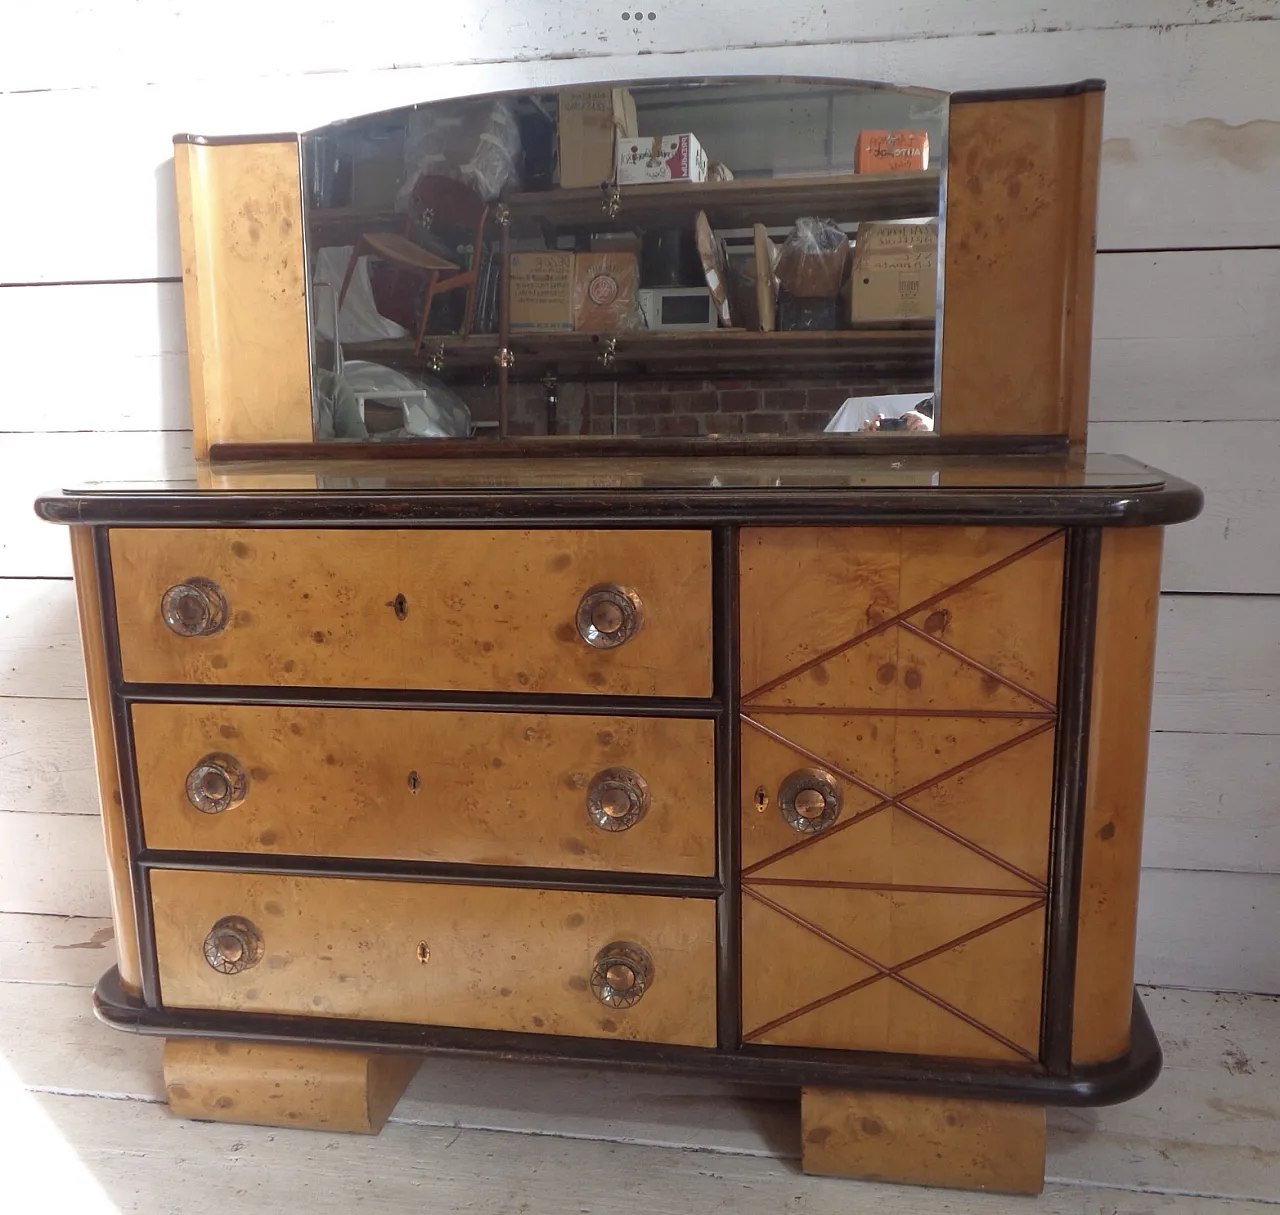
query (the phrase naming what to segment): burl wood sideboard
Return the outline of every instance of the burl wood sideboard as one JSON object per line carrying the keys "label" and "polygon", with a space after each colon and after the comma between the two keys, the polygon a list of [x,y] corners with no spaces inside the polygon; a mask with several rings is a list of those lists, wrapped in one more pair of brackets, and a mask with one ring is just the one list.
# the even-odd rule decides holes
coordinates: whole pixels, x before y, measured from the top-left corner
{"label": "burl wood sideboard", "polygon": [[[188,325],[200,461],[160,483],[85,485],[39,501],[40,514],[71,529],[120,960],[95,991],[97,1013],[115,1027],[163,1035],[170,1106],[187,1117],[376,1132],[421,1061],[443,1051],[687,1072],[799,1089],[805,1171],[1030,1193],[1043,1183],[1045,1105],[1122,1101],[1154,1082],[1161,1054],[1132,985],[1136,906],[1163,529],[1199,512],[1198,490],[1124,457],[1084,454],[1100,86],[1063,89],[944,98],[947,194],[933,204],[945,227],[936,320],[812,333],[720,330],[660,364],[662,333],[620,333],[598,359],[577,332],[522,341],[513,329],[404,342],[395,366],[440,373],[480,412],[484,392],[500,392],[496,437],[331,441],[260,432],[295,407],[288,382],[296,330],[228,341],[226,320],[282,309],[280,253],[296,262],[303,337],[317,345],[314,229],[296,136],[292,183],[263,141],[183,140]],[[582,402],[618,380],[703,414],[807,376],[844,394],[851,369],[923,331],[936,402],[930,432],[626,439],[621,430],[517,439],[522,386],[558,399],[577,381]],[[257,215],[259,238],[218,268],[224,217]],[[849,177],[851,233],[888,197]],[[505,252],[525,197],[505,194],[493,240]],[[669,184],[713,208],[743,183]],[[616,228],[631,195],[606,182],[600,224]],[[887,361],[879,385],[910,390],[919,370]],[[637,110],[676,104],[634,85]]]}

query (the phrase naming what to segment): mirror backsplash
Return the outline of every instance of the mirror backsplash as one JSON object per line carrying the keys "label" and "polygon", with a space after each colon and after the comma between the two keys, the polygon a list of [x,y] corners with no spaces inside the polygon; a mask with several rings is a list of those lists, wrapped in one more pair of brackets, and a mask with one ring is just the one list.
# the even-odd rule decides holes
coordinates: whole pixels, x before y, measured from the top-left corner
{"label": "mirror backsplash", "polygon": [[656,82],[463,99],[357,118],[310,132],[303,142],[315,429],[317,439],[485,439],[547,435],[731,438],[940,430],[935,351],[941,306],[939,189],[946,162],[948,96],[927,90],[764,79]]}

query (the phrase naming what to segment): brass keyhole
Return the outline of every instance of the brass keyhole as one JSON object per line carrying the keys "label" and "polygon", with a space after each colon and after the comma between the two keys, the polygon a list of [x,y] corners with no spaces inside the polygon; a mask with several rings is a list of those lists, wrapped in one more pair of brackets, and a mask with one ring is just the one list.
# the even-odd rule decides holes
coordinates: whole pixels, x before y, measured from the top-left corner
{"label": "brass keyhole", "polygon": [[417,946],[416,955],[419,962],[424,965],[430,962],[431,952],[429,946],[425,941],[420,941]]}
{"label": "brass keyhole", "polygon": [[770,796],[768,791],[764,785],[759,785],[755,791],[754,797],[756,809],[758,813],[764,813],[768,808],[770,801]]}
{"label": "brass keyhole", "polygon": [[394,613],[398,620],[404,621],[407,616],[407,600],[403,594],[399,592],[391,602]]}
{"label": "brass keyhole", "polygon": [[421,782],[419,775],[415,770],[411,770],[408,776],[407,781],[408,787],[411,793],[415,794],[420,790]]}

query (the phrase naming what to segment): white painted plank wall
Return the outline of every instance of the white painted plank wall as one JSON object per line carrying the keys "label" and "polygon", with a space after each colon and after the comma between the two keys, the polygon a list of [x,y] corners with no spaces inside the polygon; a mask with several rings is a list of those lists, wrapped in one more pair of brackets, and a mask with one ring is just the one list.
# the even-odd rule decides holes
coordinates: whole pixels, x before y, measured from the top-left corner
{"label": "white painted plank wall", "polygon": [[[152,0],[123,7],[101,0],[53,0],[18,17],[44,36],[7,39],[0,48],[0,122],[9,156],[41,188],[0,196],[0,216],[25,239],[0,245],[0,285],[0,301],[0,335],[9,383],[0,400],[0,910],[104,915],[106,906],[91,767],[66,539],[29,513],[34,493],[91,476],[147,476],[190,441],[180,289],[178,271],[170,141],[173,133],[306,128],[336,117],[452,93],[611,78],[750,71],[850,75],[958,89],[1103,77],[1109,80],[1099,242],[1099,257],[1092,446],[1145,457],[1206,485],[1206,517],[1169,535],[1151,771],[1139,973],[1147,981],[1280,991],[1273,927],[1280,910],[1280,842],[1272,755],[1280,728],[1280,561],[1274,521],[1280,416],[1280,249],[1228,248],[1280,244],[1280,97],[1267,89],[1280,43],[1280,0],[1136,0],[1129,4],[953,0],[779,8],[761,1],[657,7],[653,25],[621,27],[614,8],[571,0],[556,4],[492,3],[447,23],[402,0],[374,0],[359,10],[320,0],[299,36],[272,37],[279,12],[257,4],[247,25],[235,17],[242,0],[209,11]],[[110,182],[85,208],[85,181]]]}
{"label": "white painted plank wall", "polygon": [[[1107,250],[1280,244],[1280,214],[1274,205],[1280,182],[1280,102],[1261,91],[1280,55],[1280,22],[1266,21],[1074,30],[1057,27],[1046,4],[1047,33],[968,34],[883,41],[810,42],[781,47],[724,49],[724,29],[706,43],[687,42],[689,53],[650,54],[616,51],[604,58],[562,58],[309,74],[298,68],[227,84],[182,76],[157,85],[0,94],[0,123],[10,164],[29,164],[42,189],[5,197],[10,226],[25,238],[0,244],[0,283],[67,282],[176,277],[178,265],[171,138],[178,131],[212,134],[308,129],[332,120],[458,93],[551,86],[612,76],[637,79],[686,74],[777,73],[886,80],[952,90],[1060,82],[1094,75],[1109,81],[1104,127],[1106,166],[1100,197],[1099,247]],[[93,193],[92,222],[86,222],[85,182],[111,182],[112,189]],[[393,39],[411,63],[416,55],[408,29]],[[792,7],[812,20],[821,6],[811,3]],[[1059,0],[1053,7],[1068,22],[1072,4]],[[827,6],[874,12],[890,5]],[[543,53],[535,41],[525,54]]]}

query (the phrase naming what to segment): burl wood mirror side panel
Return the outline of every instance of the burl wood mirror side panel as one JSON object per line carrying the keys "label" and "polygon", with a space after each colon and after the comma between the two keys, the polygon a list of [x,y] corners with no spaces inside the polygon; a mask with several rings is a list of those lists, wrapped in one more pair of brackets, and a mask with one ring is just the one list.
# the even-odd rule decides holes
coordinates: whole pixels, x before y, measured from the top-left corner
{"label": "burl wood mirror side panel", "polygon": [[296,137],[273,137],[262,140],[207,143],[175,139],[175,163],[195,451],[197,458],[206,458],[210,444],[267,440],[309,441],[312,437],[310,365],[299,151]]}
{"label": "burl wood mirror side panel", "polygon": [[953,97],[950,112],[950,161],[946,178],[945,263],[940,396],[947,434],[1066,434],[1073,444],[1084,443],[1087,420],[1093,297],[1093,268],[1103,96],[1101,86],[1056,97]]}

